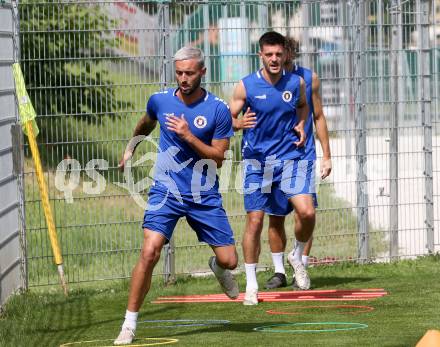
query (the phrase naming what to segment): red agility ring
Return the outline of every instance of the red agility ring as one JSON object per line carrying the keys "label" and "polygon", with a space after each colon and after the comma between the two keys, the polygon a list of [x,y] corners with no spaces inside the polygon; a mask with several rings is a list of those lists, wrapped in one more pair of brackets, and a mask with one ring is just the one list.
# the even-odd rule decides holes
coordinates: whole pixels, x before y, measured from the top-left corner
{"label": "red agility ring", "polygon": [[[375,308],[370,306],[360,305],[317,305],[313,306],[305,306],[292,308],[293,310],[306,311],[310,309],[316,308],[335,309],[345,308],[354,309],[359,309],[352,312],[335,312],[338,314],[347,314],[356,315],[362,313],[373,311]],[[304,312],[287,311],[267,310],[266,313],[276,315],[298,315]]]}

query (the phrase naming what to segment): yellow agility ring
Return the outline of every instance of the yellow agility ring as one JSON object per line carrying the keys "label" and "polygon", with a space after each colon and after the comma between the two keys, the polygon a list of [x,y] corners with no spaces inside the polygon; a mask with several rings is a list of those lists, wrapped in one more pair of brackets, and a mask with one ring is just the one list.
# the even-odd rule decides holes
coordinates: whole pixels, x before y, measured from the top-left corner
{"label": "yellow agility ring", "polygon": [[[132,347],[136,347],[153,346],[171,344],[177,343],[179,341],[178,339],[166,338],[136,338],[136,340],[148,340],[157,341],[155,342],[150,342],[139,344],[130,344],[126,346]],[[113,341],[113,339],[102,339],[100,340],[81,341],[75,342],[70,342],[60,345],[60,347],[74,346],[77,345],[89,344],[99,342],[109,341]],[[113,347],[113,343],[112,345],[98,346],[101,347]],[[97,346],[99,345],[95,345],[93,346]]]}

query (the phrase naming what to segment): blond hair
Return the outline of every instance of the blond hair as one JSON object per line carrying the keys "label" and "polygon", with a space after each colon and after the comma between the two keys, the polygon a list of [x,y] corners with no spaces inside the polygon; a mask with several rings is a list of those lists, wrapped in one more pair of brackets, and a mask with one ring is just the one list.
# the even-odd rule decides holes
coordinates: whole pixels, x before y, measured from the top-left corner
{"label": "blond hair", "polygon": [[204,55],[201,49],[194,47],[190,46],[186,46],[181,48],[175,53],[173,60],[174,62],[178,61],[194,59],[197,60],[200,65],[201,69],[205,66],[204,61]]}

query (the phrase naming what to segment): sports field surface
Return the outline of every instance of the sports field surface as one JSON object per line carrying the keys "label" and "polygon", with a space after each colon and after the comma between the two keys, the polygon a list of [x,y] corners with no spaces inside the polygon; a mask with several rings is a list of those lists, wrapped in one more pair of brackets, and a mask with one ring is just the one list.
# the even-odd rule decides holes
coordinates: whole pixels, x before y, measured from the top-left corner
{"label": "sports field surface", "polygon": [[[213,276],[202,278],[180,277],[174,285],[164,287],[161,278],[156,278],[140,313],[136,339],[132,345],[141,346],[165,345],[182,346],[397,346],[414,346],[428,329],[440,329],[440,255],[386,264],[373,264],[359,265],[347,263],[310,268],[313,292],[292,294],[292,287],[283,288],[273,295],[261,290],[261,298],[286,297],[310,299],[294,301],[263,301],[257,306],[243,306],[241,302],[161,303],[151,303],[161,297],[182,297],[198,295],[220,294],[218,285]],[[71,287],[69,297],[65,299],[59,287],[32,288],[28,293],[12,297],[0,319],[0,346],[110,346],[118,333],[125,309],[128,286],[127,281],[75,285]],[[342,300],[313,301],[313,297],[319,298],[331,292],[345,294],[334,296]],[[258,278],[261,289],[271,273],[259,272]],[[245,283],[243,275],[238,275],[240,286],[244,291]],[[359,300],[353,299],[353,293],[368,294],[359,296]],[[217,299],[222,296],[209,296]],[[347,301],[343,300],[346,293]]]}

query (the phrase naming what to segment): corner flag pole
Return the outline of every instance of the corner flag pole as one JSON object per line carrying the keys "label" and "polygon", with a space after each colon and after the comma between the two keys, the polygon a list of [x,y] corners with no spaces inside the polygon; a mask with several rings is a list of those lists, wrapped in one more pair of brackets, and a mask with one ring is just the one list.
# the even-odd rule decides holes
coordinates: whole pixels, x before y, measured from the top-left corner
{"label": "corner flag pole", "polygon": [[67,285],[64,274],[63,265],[63,261],[57,235],[51,207],[49,202],[48,189],[44,178],[38,147],[35,138],[39,132],[38,128],[35,122],[36,114],[25,87],[25,83],[19,63],[13,63],[13,73],[15,81],[16,93],[19,109],[20,121],[24,132],[28,138],[33,159],[36,171],[37,179],[49,236],[54,257],[54,261],[57,266],[60,279],[66,297],[68,293]]}

